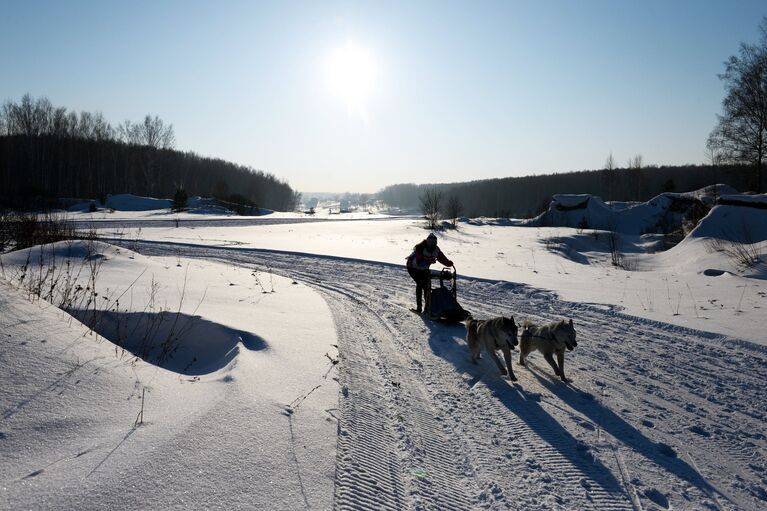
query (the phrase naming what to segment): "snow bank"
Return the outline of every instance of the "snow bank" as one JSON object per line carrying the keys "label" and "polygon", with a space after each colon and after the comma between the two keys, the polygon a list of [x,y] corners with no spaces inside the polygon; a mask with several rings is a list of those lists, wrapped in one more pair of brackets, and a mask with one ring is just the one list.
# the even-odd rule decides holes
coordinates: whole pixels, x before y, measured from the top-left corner
{"label": "snow bank", "polygon": [[[137,196],[130,194],[119,194],[117,195],[108,195],[103,207],[117,211],[152,211],[157,210],[170,209],[173,202],[169,199],[161,199]],[[93,200],[82,202],[68,207],[68,211],[75,212],[89,211],[91,205],[98,206],[98,202]]]}
{"label": "snow bank", "polygon": [[[273,210],[229,203],[213,198],[207,198],[199,196],[188,197],[186,213],[205,215],[217,215],[228,216],[235,215],[260,216],[272,214]],[[171,209],[173,204],[172,200],[137,196],[130,194],[120,194],[118,195],[108,195],[103,207],[112,211],[127,212],[141,212],[154,211],[166,213]],[[78,203],[68,208],[69,212],[89,212],[93,206],[97,206],[97,201],[87,201]]]}
{"label": "snow bank", "polygon": [[[336,357],[334,324],[325,301],[309,287],[280,277],[230,265],[176,258],[149,258],[109,244],[57,243],[44,257],[44,267],[55,258],[57,273],[71,267],[79,278],[87,280],[91,263],[99,263],[97,309],[107,311],[92,327],[123,342],[124,347],[91,333],[86,325],[42,301],[31,304],[23,293],[0,278],[0,350],[4,369],[0,373],[0,407],[4,412],[0,438],[0,479],[4,488],[0,507],[10,509],[165,509],[178,507],[287,509],[332,507],[337,425],[327,410],[338,408],[338,386],[328,357]],[[133,357],[136,342],[147,336],[149,319],[165,314],[167,318],[154,324],[163,340],[174,321],[182,336],[173,355],[163,361],[151,352],[145,361]],[[10,253],[1,257],[6,278],[10,278],[40,251]],[[143,424],[134,426],[145,396]],[[28,278],[34,275],[30,264],[25,270]],[[191,321],[192,329],[179,326]]]}
{"label": "snow bank", "polygon": [[[715,206],[688,236],[695,238],[713,238],[742,243],[755,243],[767,240],[767,196],[763,195],[759,196],[738,195],[723,197],[719,205]],[[758,207],[762,204],[766,207]]]}
{"label": "snow bank", "polygon": [[720,203],[734,203],[741,200],[756,205],[767,204],[760,196],[737,195],[734,189],[726,185],[713,185],[696,191],[683,193],[663,193],[646,202],[614,202],[606,203],[599,197],[586,194],[560,194],[554,195],[547,211],[533,219],[514,223],[521,226],[552,227],[567,227],[587,229],[608,230],[631,235],[654,234],[666,234],[679,229],[684,221],[697,208],[704,206],[713,207],[721,193]]}
{"label": "snow bank", "polygon": [[171,209],[172,203],[171,199],[160,199],[148,197],[142,197],[129,194],[121,194],[117,195],[109,195],[106,200],[105,207],[120,211],[145,211],[165,209]]}
{"label": "snow bank", "polygon": [[742,194],[728,194],[720,197],[717,204],[732,205],[739,205],[753,207],[761,209],[767,209],[767,194],[758,194],[754,195]]}
{"label": "snow bank", "polygon": [[690,194],[664,193],[644,203],[622,203],[606,204],[598,196],[561,194],[554,195],[547,211],[531,220],[519,224],[540,227],[566,227],[615,231],[625,234],[638,235],[650,233],[668,233],[679,228],[694,206],[703,202]]}

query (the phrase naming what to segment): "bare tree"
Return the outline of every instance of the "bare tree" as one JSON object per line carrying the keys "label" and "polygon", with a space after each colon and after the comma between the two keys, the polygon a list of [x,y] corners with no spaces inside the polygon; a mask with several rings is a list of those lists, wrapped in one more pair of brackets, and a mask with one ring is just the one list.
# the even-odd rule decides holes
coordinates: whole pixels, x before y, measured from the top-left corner
{"label": "bare tree", "polygon": [[69,135],[67,109],[63,107],[58,107],[53,111],[51,123],[51,134],[59,138],[63,138]]}
{"label": "bare tree", "polygon": [[122,141],[128,144],[146,146],[152,147],[156,149],[172,149],[175,143],[175,136],[172,123],[167,125],[157,116],[146,115],[143,123],[133,123],[127,120],[120,124],[117,129],[117,134]]}
{"label": "bare tree", "polygon": [[755,168],[755,190],[760,193],[762,189],[762,181],[767,149],[767,17],[763,17],[760,26],[761,40],[758,45],[741,44],[738,56],[731,56],[725,63],[725,72],[718,76],[724,81],[726,93],[722,106],[723,112],[718,117],[718,124],[711,133],[707,143],[708,147],[720,151],[724,160],[733,163],[751,165]]}
{"label": "bare tree", "polygon": [[718,190],[720,168],[724,162],[722,154],[719,148],[708,145],[705,151],[706,159],[710,163],[711,175],[711,181],[714,185],[713,194],[712,194],[714,201],[718,200],[718,196],[719,188]]}
{"label": "bare tree", "polygon": [[448,199],[445,208],[445,212],[448,219],[450,219],[453,228],[456,228],[456,220],[463,212],[463,205],[458,195],[456,194],[451,194]]}
{"label": "bare tree", "polygon": [[145,145],[161,149],[172,149],[175,143],[175,137],[172,124],[167,125],[157,116],[152,117],[148,114],[144,120],[142,129]]}
{"label": "bare tree", "polygon": [[615,177],[614,174],[616,167],[615,161],[612,152],[610,152],[605,162],[605,170],[607,171],[608,189],[608,200],[610,201],[615,200],[614,195],[614,189],[613,191]]}
{"label": "bare tree", "polygon": [[8,102],[3,106],[3,116],[5,119],[5,128],[8,135],[18,135],[37,136],[49,133],[50,131],[53,109],[52,105],[48,99],[43,97],[35,100],[29,94],[25,94],[19,104]]}
{"label": "bare tree", "polygon": [[641,154],[636,154],[634,157],[629,159],[627,166],[628,170],[632,172],[632,180],[634,185],[635,191],[635,201],[641,201],[641,172],[643,159]]}
{"label": "bare tree", "polygon": [[[148,147],[152,149],[172,149],[175,142],[175,137],[172,124],[167,125],[157,116],[146,115],[143,123],[133,123],[127,120],[118,126],[117,132],[120,139],[128,144]],[[142,169],[145,182],[151,195],[152,194],[159,178],[155,152],[151,150],[142,153]]]}
{"label": "bare tree", "polygon": [[433,230],[438,228],[439,226],[440,213],[443,199],[442,192],[433,187],[429,187],[421,194],[419,198],[422,212],[427,221],[428,228]]}

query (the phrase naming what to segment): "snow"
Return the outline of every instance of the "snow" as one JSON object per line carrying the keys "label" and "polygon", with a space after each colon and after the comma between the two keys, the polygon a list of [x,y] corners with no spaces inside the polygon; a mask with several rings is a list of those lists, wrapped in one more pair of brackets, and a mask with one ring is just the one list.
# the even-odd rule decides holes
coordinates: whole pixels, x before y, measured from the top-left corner
{"label": "snow", "polygon": [[[643,204],[608,205],[590,196],[558,196],[554,203],[570,207],[587,201],[587,209],[565,211],[547,228],[516,220],[465,219],[457,229],[438,232],[440,247],[458,265],[458,301],[477,318],[505,315],[538,323],[572,317],[578,334],[578,348],[567,355],[569,385],[560,383],[539,354],[530,354],[530,370],[514,365],[520,382],[510,384],[486,357],[474,366],[465,347],[463,326],[428,322],[412,314],[413,286],[403,268],[405,256],[428,233],[419,218],[361,214],[307,216],[279,213],[266,217],[182,216],[135,211],[71,215],[79,226],[94,226],[103,243],[60,243],[42,254],[61,267],[99,263],[100,320],[95,327],[106,339],[89,334],[86,326],[50,305],[57,297],[30,302],[18,283],[23,267],[32,283],[40,251],[9,253],[1,259],[6,282],[0,281],[1,361],[10,370],[0,373],[4,419],[0,433],[2,508],[162,508],[171,507],[403,509],[763,509],[767,500],[767,405],[764,399],[767,358],[764,324],[767,209],[731,201],[715,206],[691,234],[671,250],[660,251],[664,239],[649,228],[673,213],[674,203],[696,194],[665,194]],[[160,356],[170,325],[160,321],[155,342],[143,340],[160,308],[195,326],[184,331],[184,348],[167,361]],[[607,232],[594,227],[616,213],[623,267],[612,266]],[[744,241],[759,262],[746,269],[732,254]],[[144,425],[134,426],[144,387],[147,391]],[[577,229],[572,212],[589,214],[589,228]],[[91,325],[93,313],[80,308],[70,312]],[[130,352],[146,354],[147,361],[136,360]],[[125,334],[124,324],[142,327]]]}
{"label": "snow", "polygon": [[668,233],[680,227],[685,217],[685,212],[697,201],[709,202],[702,191],[694,193],[663,193],[647,202],[639,203],[604,203],[600,197],[588,195],[554,195],[547,211],[532,220],[520,222],[521,225],[540,226],[576,227],[583,229],[593,229],[618,232],[623,234],[638,235],[649,233]]}
{"label": "snow", "polygon": [[[338,388],[328,356],[336,359],[334,327],[324,300],[310,288],[274,274],[258,273],[261,286],[248,268],[179,258],[147,258],[126,249],[103,244],[88,248],[81,243],[60,243],[43,254],[65,269],[67,261],[85,283],[90,266],[78,271],[84,252],[101,261],[97,286],[109,312],[95,326],[107,339],[89,333],[89,329],[44,302],[28,303],[23,293],[2,282],[0,297],[3,365],[12,370],[1,372],[3,420],[1,443],[2,508],[59,508],[280,507],[329,507],[332,503],[336,425],[328,411],[336,407]],[[161,367],[136,359],[130,352],[146,334],[141,327],[160,315],[169,310],[150,342],[166,341],[171,323],[183,334],[176,355]],[[1,258],[6,276],[13,276],[28,260],[24,250]],[[145,425],[133,427],[146,388]],[[39,250],[33,250],[27,270],[28,279],[39,259]],[[121,340],[116,334],[118,321],[126,332]],[[304,400],[297,402],[316,386],[320,386]]]}
{"label": "snow", "polygon": [[767,205],[767,194],[756,194],[752,195],[742,194],[728,194],[721,196],[721,200],[725,202],[736,202],[749,204],[756,205]]}
{"label": "snow", "polygon": [[[750,207],[744,204],[757,203],[756,201],[743,201],[744,205],[719,205],[714,207],[709,214],[689,235],[693,238],[710,238],[745,243],[757,243],[767,240],[767,208],[763,209]],[[747,196],[741,196],[750,199],[752,198]]]}
{"label": "snow", "polygon": [[[604,304],[631,315],[767,344],[761,321],[748,321],[750,317],[761,317],[767,304],[764,261],[747,270],[740,269],[733,258],[703,236],[730,230],[737,232],[746,224],[753,241],[761,240],[767,225],[767,210],[736,206],[716,206],[686,240],[667,252],[657,252],[663,244],[662,237],[651,235],[621,235],[619,242],[628,271],[612,266],[608,245],[608,232],[591,229],[583,230],[564,227],[521,227],[512,223],[491,223],[487,221],[459,223],[459,230],[439,232],[440,247],[455,263],[460,275],[486,279],[516,282],[556,292],[562,298],[569,301]],[[190,226],[149,228],[152,224],[134,219],[120,223],[119,230],[104,228],[101,232],[107,237],[119,235],[119,239],[130,240],[136,236],[136,226],[143,226],[140,236],[144,239],[175,243],[280,250],[289,252],[323,254],[343,258],[402,264],[414,245],[428,234],[419,219],[394,218],[373,220],[297,222],[285,217],[278,222],[246,221],[238,225],[215,222],[199,223]],[[766,261],[767,243],[757,243],[754,248]],[[725,280],[715,277],[719,271],[732,276]],[[647,205],[643,210],[650,211],[654,207]]]}

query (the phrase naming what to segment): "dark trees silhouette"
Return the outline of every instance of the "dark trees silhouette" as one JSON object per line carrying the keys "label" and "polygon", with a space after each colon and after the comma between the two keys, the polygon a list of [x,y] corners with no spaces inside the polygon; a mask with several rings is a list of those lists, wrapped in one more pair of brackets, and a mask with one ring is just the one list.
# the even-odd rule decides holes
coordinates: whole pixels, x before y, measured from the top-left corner
{"label": "dark trees silhouette", "polygon": [[608,200],[621,201],[648,200],[667,190],[671,181],[675,191],[693,191],[717,183],[727,184],[738,190],[749,190],[752,183],[753,170],[750,166],[717,164],[713,165],[660,166],[646,165],[632,169],[609,167],[605,169],[532,176],[500,178],[456,183],[432,184],[398,184],[389,186],[379,191],[378,196],[386,204],[406,210],[420,211],[419,197],[428,189],[434,188],[448,197],[455,196],[461,200],[463,213],[467,216],[509,217],[522,218],[535,216],[547,208],[553,194],[562,193],[580,193],[596,195]]}
{"label": "dark trees silhouette", "polygon": [[38,209],[58,206],[61,198],[93,199],[121,193],[169,198],[180,188],[190,195],[215,196],[223,200],[277,210],[294,210],[299,195],[287,184],[271,174],[222,160],[174,150],[174,128],[156,116],[147,115],[142,123],[124,122],[115,130],[100,113],[74,112],[54,107],[46,98],[34,99],[26,94],[19,103],[7,101],[0,109],[0,206],[18,209]]}

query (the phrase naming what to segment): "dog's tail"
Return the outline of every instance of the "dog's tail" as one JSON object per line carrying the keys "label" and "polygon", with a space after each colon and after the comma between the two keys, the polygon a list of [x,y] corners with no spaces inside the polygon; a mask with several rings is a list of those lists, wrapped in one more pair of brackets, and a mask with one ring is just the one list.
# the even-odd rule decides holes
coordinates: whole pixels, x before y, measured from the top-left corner
{"label": "dog's tail", "polygon": [[534,326],[530,321],[526,320],[524,320],[522,324],[522,329],[521,336],[524,337],[528,337],[532,335],[532,330]]}
{"label": "dog's tail", "polygon": [[477,331],[477,322],[470,316],[465,320],[463,322],[466,327],[468,336],[469,335],[476,335]]}

